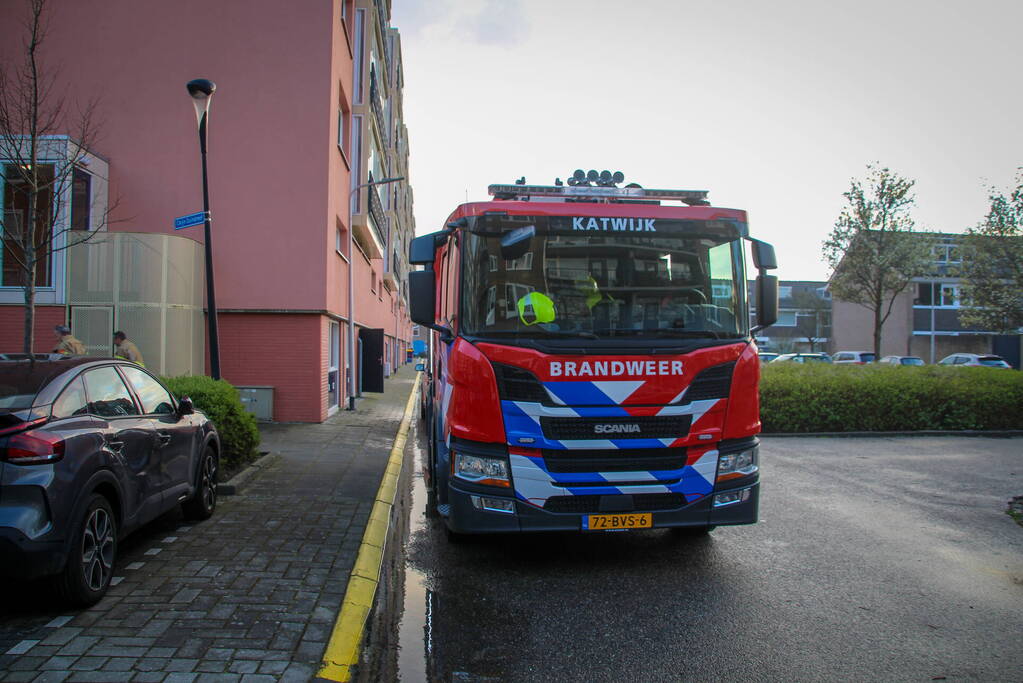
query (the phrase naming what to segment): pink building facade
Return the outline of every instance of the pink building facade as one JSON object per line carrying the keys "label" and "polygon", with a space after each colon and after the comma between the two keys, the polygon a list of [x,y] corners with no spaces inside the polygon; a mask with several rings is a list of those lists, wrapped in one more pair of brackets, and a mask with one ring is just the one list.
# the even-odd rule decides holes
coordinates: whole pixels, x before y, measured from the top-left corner
{"label": "pink building facade", "polygon": [[[72,101],[96,100],[100,134],[89,150],[109,163],[108,197],[114,206],[106,230],[174,233],[174,217],[203,210],[196,120],[184,83],[194,78],[209,78],[217,83],[209,114],[209,183],[222,376],[234,385],[274,387],[273,420],[320,422],[347,403],[349,372],[359,379],[389,372],[404,362],[411,337],[404,286],[396,278],[385,287],[388,253],[414,230],[409,216],[387,207],[384,217],[392,223],[379,250],[364,250],[352,228],[359,206],[351,201],[352,190],[368,182],[365,149],[353,148],[353,95],[369,45],[356,31],[356,0],[289,3],[276,0],[184,0],[172,3],[142,3],[131,0],[80,0],[51,4],[43,57]],[[19,59],[21,2],[9,2],[0,7],[1,58]],[[382,330],[387,354],[379,358],[347,353],[349,328],[357,341],[361,330]],[[9,347],[20,334],[21,308],[0,305],[0,342]],[[49,350],[51,320],[64,319],[60,305],[42,310],[35,349]],[[371,5],[373,19],[387,21],[389,2]],[[411,198],[406,173],[398,188],[378,186]],[[201,242],[200,226],[181,231]],[[396,143],[381,151],[396,158]]]}

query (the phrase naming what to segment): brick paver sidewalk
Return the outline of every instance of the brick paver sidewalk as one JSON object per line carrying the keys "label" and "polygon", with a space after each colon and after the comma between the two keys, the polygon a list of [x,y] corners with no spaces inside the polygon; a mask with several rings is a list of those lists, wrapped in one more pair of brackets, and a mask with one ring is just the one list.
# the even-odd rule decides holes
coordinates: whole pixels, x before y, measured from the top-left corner
{"label": "brick paver sidewalk", "polygon": [[166,528],[128,550],[118,563],[116,574],[122,579],[101,603],[86,611],[66,611],[69,622],[39,630],[38,642],[24,641],[22,654],[0,654],[0,681],[305,681],[314,677],[331,632],[366,524],[415,376],[409,365],[387,381],[387,392],[360,399],[355,412],[342,411],[322,424],[264,425],[261,449],[280,454],[238,496],[224,497],[212,519],[193,525],[171,519]]}

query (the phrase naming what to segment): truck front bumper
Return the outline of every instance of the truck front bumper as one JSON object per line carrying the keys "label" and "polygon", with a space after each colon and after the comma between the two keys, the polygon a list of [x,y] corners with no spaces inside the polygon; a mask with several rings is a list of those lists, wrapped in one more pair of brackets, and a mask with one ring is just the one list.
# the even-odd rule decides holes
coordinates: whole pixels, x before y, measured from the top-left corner
{"label": "truck front bumper", "polygon": [[[591,514],[607,514],[602,512],[582,513],[552,513],[520,501],[514,501],[514,512],[508,512],[480,509],[473,504],[472,496],[480,497],[480,493],[464,491],[451,484],[449,488],[450,512],[446,521],[449,528],[455,533],[477,534],[548,531],[582,531],[584,518]],[[720,489],[682,508],[650,511],[639,509],[632,511],[619,511],[615,514],[652,513],[653,528],[700,528],[710,526],[750,524],[758,521],[759,482],[738,487],[734,490],[749,489],[749,495],[743,501],[717,507],[713,504],[715,495],[725,492]],[[489,498],[501,498],[501,496],[486,494]]]}

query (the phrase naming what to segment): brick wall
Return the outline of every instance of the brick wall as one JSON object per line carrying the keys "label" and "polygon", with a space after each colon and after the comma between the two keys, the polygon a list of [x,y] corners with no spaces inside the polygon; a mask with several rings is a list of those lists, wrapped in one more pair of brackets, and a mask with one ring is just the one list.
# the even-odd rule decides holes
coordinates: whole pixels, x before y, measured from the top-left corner
{"label": "brick wall", "polygon": [[273,418],[276,422],[322,422],[326,417],[327,318],[321,315],[287,314],[235,314],[218,315],[221,372],[224,379],[237,386],[274,386]]}
{"label": "brick wall", "polygon": [[[66,324],[66,310],[64,306],[37,306],[35,310],[34,333],[34,352],[44,353],[51,351],[57,342],[52,328],[59,324]],[[23,352],[24,316],[24,307],[17,305],[1,305],[0,310],[0,353],[15,352]]]}

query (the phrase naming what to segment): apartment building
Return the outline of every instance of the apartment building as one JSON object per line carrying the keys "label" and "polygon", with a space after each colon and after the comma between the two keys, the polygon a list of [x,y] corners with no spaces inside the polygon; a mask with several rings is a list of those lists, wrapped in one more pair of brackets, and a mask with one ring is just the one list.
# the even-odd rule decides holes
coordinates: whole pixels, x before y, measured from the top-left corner
{"label": "apartment building", "polygon": [[[202,226],[174,230],[174,218],[202,210],[201,170],[195,113],[184,83],[206,77],[218,84],[209,112],[209,186],[221,373],[232,385],[273,388],[272,417],[281,421],[322,421],[362,391],[381,390],[384,377],[406,361],[412,331],[407,316],[407,244],[413,232],[408,174],[408,137],[402,117],[400,36],[389,24],[390,2],[357,0],[287,3],[271,0],[181,0],[170,4],[121,0],[78,0],[51,3],[41,63],[71,102],[97,101],[98,130],[81,170],[89,207],[113,206],[108,219],[82,229],[161,236],[139,248],[158,251],[171,240],[187,247],[178,250],[188,269],[175,264],[167,269],[203,291],[203,275],[187,245],[204,241]],[[131,317],[121,301],[109,302],[109,319],[92,317],[86,326],[72,308],[78,299],[63,255],[52,262],[36,328],[36,351],[50,350],[54,323],[70,323],[77,336],[89,336],[90,351],[109,353],[111,331],[123,328],[145,348],[180,327],[174,323],[154,333],[146,317]],[[6,275],[0,290],[0,351],[21,351],[20,285]],[[0,4],[0,59],[19,62],[26,2]],[[189,304],[199,310],[199,329],[186,340],[201,359],[207,351],[201,312],[204,301],[190,290],[188,302],[166,302],[169,309]],[[145,264],[129,258],[120,262],[117,279],[138,278]],[[67,221],[78,221],[71,203]],[[72,125],[64,133],[74,145]],[[403,180],[370,185],[401,175]]]}
{"label": "apartment building", "polygon": [[[781,353],[800,352],[828,352],[832,350],[831,328],[832,300],[825,281],[794,281],[784,280],[779,282],[779,313],[777,322],[756,336],[757,345],[761,350]],[[756,280],[748,280],[747,287],[750,305],[750,326],[756,325]]]}
{"label": "apartment building", "polygon": [[[1006,335],[965,324],[960,319],[961,302],[960,295],[961,279],[958,274],[962,259],[958,246],[962,235],[918,233],[918,238],[934,240],[932,269],[926,276],[916,278],[894,301],[891,314],[883,328],[881,354],[886,355],[914,355],[931,364],[953,353],[993,353],[1003,357],[1016,367],[1020,367],[1021,335]],[[873,350],[873,313],[865,307],[836,299],[833,303],[833,326],[836,349]]]}

